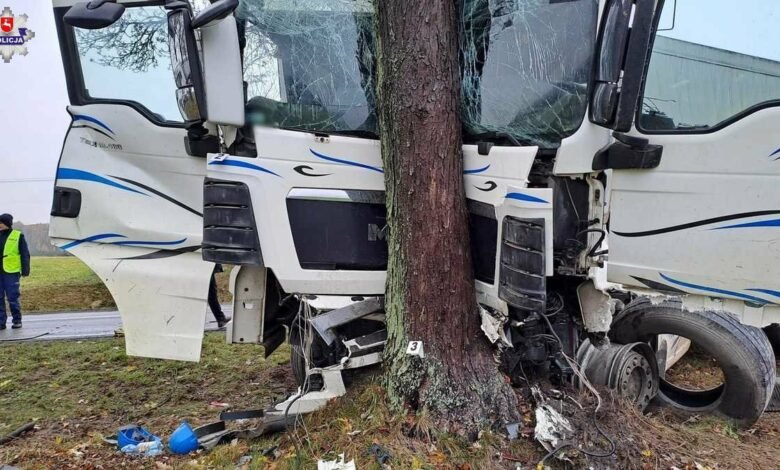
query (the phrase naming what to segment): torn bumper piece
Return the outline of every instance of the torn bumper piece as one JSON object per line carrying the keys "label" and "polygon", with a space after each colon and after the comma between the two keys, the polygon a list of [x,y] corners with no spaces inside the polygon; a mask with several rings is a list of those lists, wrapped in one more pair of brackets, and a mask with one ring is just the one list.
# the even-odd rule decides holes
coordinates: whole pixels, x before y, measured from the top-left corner
{"label": "torn bumper piece", "polygon": [[[264,410],[249,410],[245,411],[225,412],[220,413],[220,420],[194,429],[200,447],[209,450],[221,443],[230,441],[234,439],[253,439],[266,434],[284,431],[295,419],[295,415],[287,415],[268,412]],[[261,424],[254,428],[239,430],[231,430],[227,428],[226,421],[257,419],[261,420]]]}
{"label": "torn bumper piece", "polygon": [[[305,392],[300,389],[295,393],[282,402],[267,410],[227,411],[221,413],[219,421],[194,429],[200,446],[207,450],[211,449],[220,443],[229,441],[233,439],[253,439],[266,434],[284,431],[288,427],[296,421],[297,415],[313,412],[325,406],[330,400],[342,396],[347,392],[341,375],[343,370],[358,368],[380,363],[382,359],[381,351],[358,356],[343,358],[340,364],[320,369],[313,369],[308,373],[321,375],[323,382],[322,390]],[[226,421],[256,419],[260,420],[260,425],[254,428],[241,430],[231,430],[227,429]]]}
{"label": "torn bumper piece", "polygon": [[316,316],[309,321],[328,346],[332,345],[338,338],[333,330],[338,327],[344,325],[353,321],[384,309],[384,298],[371,298],[339,308],[335,309],[320,315]]}

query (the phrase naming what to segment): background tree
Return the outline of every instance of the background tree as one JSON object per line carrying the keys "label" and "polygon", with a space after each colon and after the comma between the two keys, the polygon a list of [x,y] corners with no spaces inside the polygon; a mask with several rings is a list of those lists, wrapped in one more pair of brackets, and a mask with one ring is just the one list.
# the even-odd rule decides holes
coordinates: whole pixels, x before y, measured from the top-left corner
{"label": "background tree", "polygon": [[[389,255],[386,308],[389,335],[385,353],[387,391],[392,402],[432,416],[444,429],[473,435],[479,428],[518,420],[517,401],[513,389],[498,371],[492,348],[482,332],[475,295],[463,174],[459,93],[458,31],[455,0],[381,0],[377,1],[378,85],[381,147],[385,173]],[[409,340],[422,341],[425,358],[405,354]]]}

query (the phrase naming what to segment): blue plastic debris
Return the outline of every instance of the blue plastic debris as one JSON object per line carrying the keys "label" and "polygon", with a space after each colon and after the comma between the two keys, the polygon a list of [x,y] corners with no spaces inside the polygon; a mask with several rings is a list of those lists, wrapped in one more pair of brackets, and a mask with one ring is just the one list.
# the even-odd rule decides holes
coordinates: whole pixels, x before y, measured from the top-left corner
{"label": "blue plastic debris", "polygon": [[131,455],[151,457],[162,454],[163,448],[160,437],[154,435],[144,428],[136,425],[130,425],[120,428],[117,434],[117,446],[122,452]]}
{"label": "blue plastic debris", "polygon": [[135,456],[152,457],[162,454],[163,450],[162,440],[156,439],[155,440],[136,444],[130,444],[121,448],[121,451],[126,454]]}
{"label": "blue plastic debris", "polygon": [[190,425],[184,420],[179,427],[174,431],[169,439],[169,443],[168,446],[171,451],[176,454],[187,454],[197,449],[199,445],[197,437]]}

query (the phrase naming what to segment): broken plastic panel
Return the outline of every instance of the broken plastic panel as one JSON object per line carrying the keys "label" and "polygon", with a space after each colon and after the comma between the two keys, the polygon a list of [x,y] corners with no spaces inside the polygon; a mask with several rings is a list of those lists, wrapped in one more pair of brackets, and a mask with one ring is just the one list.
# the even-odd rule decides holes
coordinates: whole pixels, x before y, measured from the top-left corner
{"label": "broken plastic panel", "polygon": [[[597,18],[598,0],[462,0],[458,5],[462,77],[462,114],[465,141],[494,140],[553,147],[576,130],[584,118]],[[377,133],[375,106],[376,62],[372,2],[364,0],[242,0],[236,14],[242,24],[245,79],[248,83],[248,119],[251,124],[326,132],[345,131]]]}

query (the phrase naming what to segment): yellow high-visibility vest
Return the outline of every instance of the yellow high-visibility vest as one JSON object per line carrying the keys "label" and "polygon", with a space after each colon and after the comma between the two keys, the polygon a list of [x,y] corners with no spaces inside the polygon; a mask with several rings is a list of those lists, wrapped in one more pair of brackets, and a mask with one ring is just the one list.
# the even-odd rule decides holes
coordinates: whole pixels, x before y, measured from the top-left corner
{"label": "yellow high-visibility vest", "polygon": [[6,273],[20,273],[22,269],[22,263],[19,245],[21,236],[21,232],[17,230],[12,230],[6,241],[3,253],[3,271]]}

